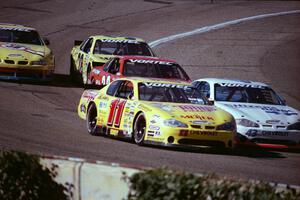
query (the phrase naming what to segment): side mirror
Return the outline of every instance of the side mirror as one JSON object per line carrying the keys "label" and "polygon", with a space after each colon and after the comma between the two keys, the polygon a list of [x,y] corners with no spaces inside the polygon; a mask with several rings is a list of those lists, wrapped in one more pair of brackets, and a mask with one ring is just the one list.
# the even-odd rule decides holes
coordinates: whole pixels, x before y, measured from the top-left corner
{"label": "side mirror", "polygon": [[50,43],[49,39],[45,37],[44,39],[43,37],[43,40],[46,45],[50,45]]}
{"label": "side mirror", "polygon": [[277,95],[282,105],[286,105],[286,100],[284,99],[285,98],[280,95]]}

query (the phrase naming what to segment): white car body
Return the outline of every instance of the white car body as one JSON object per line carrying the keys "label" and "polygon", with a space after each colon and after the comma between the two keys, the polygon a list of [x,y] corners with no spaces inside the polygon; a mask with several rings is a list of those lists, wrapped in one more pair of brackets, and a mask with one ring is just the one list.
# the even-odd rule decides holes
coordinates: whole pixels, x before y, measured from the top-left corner
{"label": "white car body", "polygon": [[[284,100],[278,95],[266,84],[259,82],[211,78],[205,78],[193,81],[193,85],[199,89],[214,105],[228,112],[234,116],[237,126],[237,143],[255,145],[266,147],[286,147],[291,148],[300,146],[300,111],[286,105]],[[277,103],[275,104],[266,102],[268,101]],[[260,104],[259,101],[266,101]],[[246,99],[240,98],[246,96]],[[263,96],[265,100],[261,100]],[[225,97],[228,99],[221,99]]]}

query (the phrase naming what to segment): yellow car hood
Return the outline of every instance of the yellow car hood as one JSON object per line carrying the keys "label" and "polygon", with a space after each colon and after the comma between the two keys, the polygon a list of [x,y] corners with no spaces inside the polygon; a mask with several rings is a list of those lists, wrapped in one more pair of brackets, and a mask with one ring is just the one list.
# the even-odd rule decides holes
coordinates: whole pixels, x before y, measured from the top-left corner
{"label": "yellow car hood", "polygon": [[19,57],[20,58],[31,60],[37,60],[46,55],[50,51],[46,46],[34,45],[23,44],[15,43],[1,43],[0,41],[0,52],[1,58],[6,58],[6,59]]}
{"label": "yellow car hood", "polygon": [[206,105],[188,104],[168,103],[164,102],[162,103],[144,103],[144,105],[154,113],[160,113],[165,119],[172,118],[187,124],[216,124],[214,125],[221,124],[227,122],[233,121],[233,117],[228,113],[214,106]]}

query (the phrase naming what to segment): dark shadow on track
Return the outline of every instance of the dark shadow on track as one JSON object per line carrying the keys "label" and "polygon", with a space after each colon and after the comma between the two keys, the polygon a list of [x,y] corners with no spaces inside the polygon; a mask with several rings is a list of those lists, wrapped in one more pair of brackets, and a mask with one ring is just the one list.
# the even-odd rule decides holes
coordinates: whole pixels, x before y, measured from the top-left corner
{"label": "dark shadow on track", "polygon": [[5,82],[21,84],[38,85],[45,86],[64,87],[73,87],[84,88],[84,86],[83,84],[72,80],[71,76],[70,75],[58,74],[53,74],[53,76],[48,80],[33,79],[27,80],[28,79],[12,80],[2,80],[0,81]]}

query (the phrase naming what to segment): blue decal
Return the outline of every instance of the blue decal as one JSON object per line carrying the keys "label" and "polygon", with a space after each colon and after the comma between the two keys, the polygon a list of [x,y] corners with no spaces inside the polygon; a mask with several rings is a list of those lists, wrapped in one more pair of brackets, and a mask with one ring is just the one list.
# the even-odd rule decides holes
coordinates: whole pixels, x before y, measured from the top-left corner
{"label": "blue decal", "polygon": [[298,115],[298,113],[292,110],[288,109],[279,109],[275,107],[271,106],[264,106],[254,105],[238,104],[225,104],[226,106],[234,108],[247,108],[260,109],[267,113],[279,115],[279,114],[283,114],[289,116],[294,115]]}

